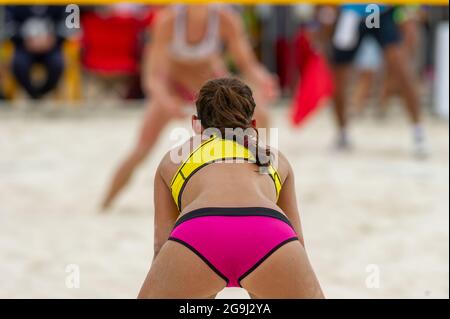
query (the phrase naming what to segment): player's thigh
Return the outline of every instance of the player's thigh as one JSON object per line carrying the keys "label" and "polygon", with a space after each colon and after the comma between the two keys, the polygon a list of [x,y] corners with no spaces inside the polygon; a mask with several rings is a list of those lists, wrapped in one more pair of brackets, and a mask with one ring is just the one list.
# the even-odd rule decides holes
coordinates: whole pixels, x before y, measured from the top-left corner
{"label": "player's thigh", "polygon": [[174,241],[167,241],[162,248],[152,265],[139,294],[139,298],[207,298],[216,294],[223,289],[226,285],[225,281],[221,278],[193,252],[184,246]]}
{"label": "player's thigh", "polygon": [[161,103],[155,100],[150,102],[145,113],[144,112],[143,121],[139,137],[139,145],[145,145],[147,141],[153,141],[172,118],[171,114],[167,111]]}
{"label": "player's thigh", "polygon": [[304,249],[299,241],[293,241],[283,246],[276,251],[252,272],[241,281],[241,285],[251,294],[252,298],[323,298],[323,294],[318,281],[311,266]]}

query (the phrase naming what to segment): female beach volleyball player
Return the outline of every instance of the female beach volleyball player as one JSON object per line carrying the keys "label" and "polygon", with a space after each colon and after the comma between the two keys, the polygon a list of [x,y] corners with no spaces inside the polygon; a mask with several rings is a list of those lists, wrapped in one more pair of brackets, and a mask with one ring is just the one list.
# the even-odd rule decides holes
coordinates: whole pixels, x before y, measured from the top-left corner
{"label": "female beach volleyball player", "polygon": [[256,117],[261,128],[267,128],[268,118],[265,105],[278,95],[277,81],[258,63],[253,53],[238,15],[225,6],[215,5],[173,6],[161,10],[157,15],[149,48],[147,68],[144,73],[144,85],[149,94],[151,99],[138,140],[134,148],[120,167],[114,177],[103,203],[103,208],[108,208],[116,196],[127,183],[136,167],[142,162],[153,146],[162,130],[172,118],[183,117],[186,113],[186,105],[192,105],[196,94],[203,83],[209,79],[226,75],[228,71],[222,58],[222,45],[228,50],[244,78],[252,85],[259,108]]}
{"label": "female beach volleyball player", "polygon": [[[225,287],[244,287],[254,298],[323,298],[322,291],[305,252],[300,220],[297,206],[293,172],[286,158],[272,149],[260,146],[253,117],[256,105],[250,88],[239,80],[230,78],[209,80],[201,89],[196,103],[197,115],[191,118],[196,135],[183,145],[173,149],[162,160],[155,175],[155,246],[153,263],[139,294],[140,298],[201,298],[212,297]],[[236,132],[230,139],[229,130]]]}

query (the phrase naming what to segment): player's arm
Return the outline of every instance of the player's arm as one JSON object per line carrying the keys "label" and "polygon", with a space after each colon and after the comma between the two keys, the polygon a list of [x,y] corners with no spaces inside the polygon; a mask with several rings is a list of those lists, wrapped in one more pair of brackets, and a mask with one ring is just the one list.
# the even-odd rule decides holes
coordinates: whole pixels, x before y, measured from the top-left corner
{"label": "player's arm", "polygon": [[282,169],[281,171],[285,177],[284,180],[277,204],[287,216],[294,228],[302,245],[304,246],[304,240],[299,211],[297,202],[297,198],[295,186],[295,181],[293,169],[285,157],[279,153],[279,165]]}
{"label": "player's arm", "polygon": [[179,212],[171,195],[170,189],[163,177],[162,172],[170,159],[169,155],[166,155],[159,165],[155,175],[154,184],[154,207],[155,211],[154,216],[154,258],[156,257],[162,247],[169,237],[171,231],[179,215]]}
{"label": "player's arm", "polygon": [[278,93],[278,86],[277,81],[257,60],[249,41],[244,27],[240,17],[234,12],[230,10],[221,10],[221,32],[226,46],[237,66],[245,78],[251,82],[262,87],[264,92],[273,97],[275,97]]}
{"label": "player's arm", "polygon": [[151,32],[151,39],[144,49],[143,76],[143,81],[144,91],[154,99],[164,105],[171,104],[171,97],[168,84],[169,70],[168,50],[171,34],[170,30],[171,20],[172,19],[170,10],[163,9],[157,13]]}

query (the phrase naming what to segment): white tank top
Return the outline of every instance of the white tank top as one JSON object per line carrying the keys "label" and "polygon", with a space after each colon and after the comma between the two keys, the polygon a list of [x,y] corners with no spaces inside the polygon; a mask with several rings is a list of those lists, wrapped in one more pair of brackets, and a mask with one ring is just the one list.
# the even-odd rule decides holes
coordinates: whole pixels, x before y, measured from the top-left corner
{"label": "white tank top", "polygon": [[219,24],[218,5],[212,5],[208,6],[208,16],[207,29],[204,38],[199,43],[193,44],[188,44],[187,41],[186,31],[187,27],[187,11],[185,5],[174,6],[175,13],[174,30],[173,39],[171,45],[171,53],[175,58],[183,60],[201,60],[220,50],[219,31]]}

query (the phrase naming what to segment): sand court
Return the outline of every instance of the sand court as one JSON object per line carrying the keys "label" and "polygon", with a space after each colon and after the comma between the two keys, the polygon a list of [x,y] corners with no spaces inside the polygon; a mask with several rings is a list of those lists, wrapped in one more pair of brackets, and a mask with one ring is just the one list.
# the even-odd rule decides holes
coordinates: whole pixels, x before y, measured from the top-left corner
{"label": "sand court", "polygon": [[[144,112],[142,108],[117,108],[95,111],[92,105],[82,110],[0,110],[0,298],[135,298],[149,268],[153,252],[153,176],[160,159],[173,143],[169,138],[170,130],[179,127],[189,128],[189,120],[173,122],[164,132],[156,147],[109,214],[98,214],[100,202],[113,171],[131,147]],[[287,125],[287,108],[280,107],[273,110],[273,125],[279,128],[279,148],[289,159],[295,171],[297,191],[307,248],[325,294],[328,298],[449,298],[449,136],[448,123],[428,116],[426,120],[427,133],[432,149],[432,155],[428,160],[418,161],[412,155],[409,125],[400,111],[394,110],[384,122],[368,116],[353,121],[351,130],[356,148],[349,154],[338,154],[332,151],[333,123],[329,110],[324,110],[300,130],[294,130]],[[218,297],[248,298],[246,293],[237,288],[224,290]],[[74,269],[78,272],[79,284],[72,288]]]}

